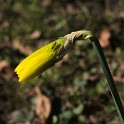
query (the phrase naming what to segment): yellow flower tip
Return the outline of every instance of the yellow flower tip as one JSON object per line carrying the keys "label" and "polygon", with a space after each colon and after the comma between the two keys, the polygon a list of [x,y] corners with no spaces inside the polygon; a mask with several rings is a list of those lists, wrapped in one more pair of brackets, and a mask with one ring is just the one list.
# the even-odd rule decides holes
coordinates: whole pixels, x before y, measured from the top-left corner
{"label": "yellow flower tip", "polygon": [[19,78],[19,81],[20,83],[24,81]]}
{"label": "yellow flower tip", "polygon": [[24,82],[20,77],[19,72],[15,69],[14,71],[17,75],[18,79],[19,77],[19,82]]}
{"label": "yellow flower tip", "polygon": [[[27,81],[19,77],[19,81],[20,83],[25,83]],[[28,80],[27,80],[28,81]]]}
{"label": "yellow flower tip", "polygon": [[19,77],[19,82],[22,83],[27,82],[25,81],[29,81],[28,76],[27,78],[27,74],[26,76],[21,75],[22,70],[21,72],[19,71],[15,71],[15,74],[16,72],[18,79]]}

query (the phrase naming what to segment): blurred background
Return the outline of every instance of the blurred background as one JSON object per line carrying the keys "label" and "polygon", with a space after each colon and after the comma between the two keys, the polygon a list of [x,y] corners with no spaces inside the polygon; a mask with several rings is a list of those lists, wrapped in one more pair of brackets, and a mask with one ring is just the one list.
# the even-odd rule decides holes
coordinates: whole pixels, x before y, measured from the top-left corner
{"label": "blurred background", "polygon": [[89,41],[78,41],[75,46],[75,47],[69,54],[64,57],[64,59],[53,67],[49,69],[40,76],[24,84],[19,84],[17,76],[14,72],[15,67],[28,55],[37,49],[73,31],[85,29],[92,31],[98,38],[102,46],[118,89],[120,95],[124,105],[124,0],[33,0],[0,0],[0,124],[120,124],[120,122],[104,74],[98,62],[95,51]]}

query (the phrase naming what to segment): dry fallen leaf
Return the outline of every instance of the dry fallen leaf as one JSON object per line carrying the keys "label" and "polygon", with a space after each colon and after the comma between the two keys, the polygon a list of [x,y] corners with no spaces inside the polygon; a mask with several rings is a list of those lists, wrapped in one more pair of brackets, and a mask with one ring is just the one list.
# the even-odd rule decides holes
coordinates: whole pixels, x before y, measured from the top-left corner
{"label": "dry fallen leaf", "polygon": [[4,60],[3,60],[1,61],[0,62],[0,74],[1,72],[0,76],[1,76],[5,79],[9,79],[13,77],[13,71],[10,65],[10,63]]}
{"label": "dry fallen leaf", "polygon": [[31,51],[30,47],[26,46],[23,45],[19,39],[16,39],[12,41],[12,44],[15,49],[17,49],[23,53],[27,55],[31,54],[32,53],[32,49]]}
{"label": "dry fallen leaf", "polygon": [[36,86],[34,90],[35,90],[35,92],[37,95],[37,97],[35,101],[35,110],[36,114],[39,118],[42,124],[46,124],[46,122],[50,114],[51,110],[51,103],[50,99],[46,96],[42,94],[38,86]]}
{"label": "dry fallen leaf", "polygon": [[34,31],[33,33],[29,35],[29,38],[32,40],[38,39],[41,35],[41,32],[39,31]]}
{"label": "dry fallen leaf", "polygon": [[107,48],[110,44],[110,40],[109,40],[111,36],[110,30],[108,29],[103,29],[103,30],[100,35],[99,40],[100,43],[103,48]]}
{"label": "dry fallen leaf", "polygon": [[89,118],[92,123],[93,124],[97,124],[97,120],[95,116],[91,115]]}
{"label": "dry fallen leaf", "polygon": [[4,60],[3,60],[1,61],[0,62],[0,72],[3,68],[8,67],[10,66],[8,62]]}

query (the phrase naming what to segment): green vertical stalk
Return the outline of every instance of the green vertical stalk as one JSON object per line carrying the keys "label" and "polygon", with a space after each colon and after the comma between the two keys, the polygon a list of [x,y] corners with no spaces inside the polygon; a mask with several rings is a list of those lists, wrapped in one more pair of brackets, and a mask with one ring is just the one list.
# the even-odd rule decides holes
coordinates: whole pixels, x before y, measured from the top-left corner
{"label": "green vertical stalk", "polygon": [[67,49],[70,45],[70,48],[76,40],[80,40],[81,38],[81,40],[90,39],[91,42],[96,52],[100,63],[107,79],[108,83],[113,99],[116,106],[119,117],[122,124],[124,124],[124,109],[120,98],[116,87],[112,76],[109,68],[105,57],[100,44],[98,40],[92,33],[93,32],[91,32],[87,30],[79,30],[81,31],[72,32],[72,33],[65,36],[66,40],[67,39],[65,44],[64,46],[66,51],[67,51],[66,47]]}
{"label": "green vertical stalk", "polygon": [[100,63],[107,79],[110,90],[116,106],[119,117],[122,124],[124,124],[124,109],[120,98],[116,87],[113,79],[109,68],[104,54],[102,50],[101,46],[98,40],[95,36],[92,36],[88,39],[90,39],[93,46],[96,52]]}

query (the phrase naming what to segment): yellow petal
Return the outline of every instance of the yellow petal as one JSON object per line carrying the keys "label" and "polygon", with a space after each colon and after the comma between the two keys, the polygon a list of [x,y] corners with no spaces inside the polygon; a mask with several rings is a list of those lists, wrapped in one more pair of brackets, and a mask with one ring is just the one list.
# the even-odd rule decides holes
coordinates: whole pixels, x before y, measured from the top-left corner
{"label": "yellow petal", "polygon": [[47,53],[50,47],[53,43],[53,42],[39,49],[30,55],[26,58],[16,67],[15,72],[17,72],[18,75],[22,70],[23,72],[23,70],[28,63],[30,63],[30,62],[32,59],[33,58],[37,56],[38,55],[42,54]]}
{"label": "yellow petal", "polygon": [[54,59],[55,54],[53,53],[50,54],[47,53],[40,55],[36,57],[32,60],[31,61],[28,65],[27,64],[23,71],[19,74],[19,82],[24,82],[29,80],[32,79],[40,74],[47,69],[53,64],[54,60],[53,57]]}

